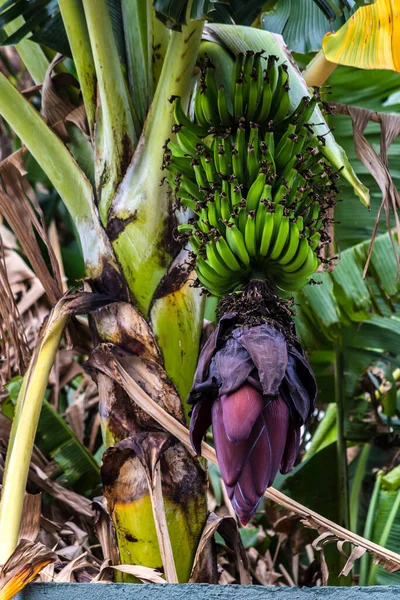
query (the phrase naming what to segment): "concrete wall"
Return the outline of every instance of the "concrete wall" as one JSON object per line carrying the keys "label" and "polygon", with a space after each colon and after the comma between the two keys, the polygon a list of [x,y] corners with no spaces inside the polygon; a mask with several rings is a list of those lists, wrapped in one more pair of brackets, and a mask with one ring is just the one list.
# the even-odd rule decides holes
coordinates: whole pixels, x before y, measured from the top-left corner
{"label": "concrete wall", "polygon": [[39,583],[30,585],[15,597],[19,600],[125,600],[129,598],[136,600],[177,600],[296,600],[381,600],[400,599],[400,586],[354,587],[341,587],[305,588],[301,589],[254,586],[214,586],[203,584],[178,585],[142,584],[71,584],[63,583],[57,584]]}

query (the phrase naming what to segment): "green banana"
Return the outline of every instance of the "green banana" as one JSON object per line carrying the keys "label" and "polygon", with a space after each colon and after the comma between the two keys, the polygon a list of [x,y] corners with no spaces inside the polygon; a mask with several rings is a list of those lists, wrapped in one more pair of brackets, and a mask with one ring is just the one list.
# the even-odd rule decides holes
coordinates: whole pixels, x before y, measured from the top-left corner
{"label": "green banana", "polygon": [[261,241],[264,228],[266,219],[266,216],[268,209],[265,201],[260,201],[257,209],[255,226],[256,230],[255,234],[256,236],[257,250],[258,252]]}
{"label": "green banana", "polygon": [[295,256],[291,262],[286,265],[282,266],[284,273],[291,273],[296,272],[300,268],[301,268],[304,263],[307,259],[309,251],[309,247],[307,239],[303,236],[300,240],[297,252]]}
{"label": "green banana", "polygon": [[201,87],[198,83],[194,96],[194,113],[198,124],[204,128],[208,130],[209,126],[207,121],[203,112],[202,101],[202,94]]}
{"label": "green banana", "polygon": [[277,204],[276,206],[275,204],[275,210],[273,218],[273,226],[272,241],[271,239],[272,244],[271,248],[273,248],[273,246],[278,236],[283,216],[284,216],[284,208],[281,204]]}
{"label": "green banana", "polygon": [[274,214],[271,210],[267,210],[266,212],[264,226],[260,243],[259,253],[261,257],[265,257],[267,254],[271,244],[272,236],[274,228]]}
{"label": "green banana", "polygon": [[277,86],[279,74],[278,65],[277,66],[278,58],[272,55],[268,57],[267,69],[267,73],[268,79],[270,83],[272,94],[274,94]]}
{"label": "green banana", "polygon": [[213,227],[222,234],[223,234],[224,230],[224,226],[220,221],[220,220],[219,216],[217,212],[217,208],[215,203],[214,200],[210,200],[207,202],[207,206],[208,220],[211,226]]}
{"label": "green banana", "polygon": [[214,242],[208,242],[205,247],[206,250],[207,260],[210,265],[214,270],[217,274],[224,278],[232,277],[232,270],[228,268],[224,262],[221,259]]}
{"label": "green banana", "polygon": [[309,244],[312,250],[315,251],[318,247],[321,238],[321,234],[318,232],[317,232],[310,236],[309,240]]}
{"label": "green banana", "polygon": [[[290,229],[290,224],[289,217],[284,215],[281,220],[279,226],[274,243],[271,250],[270,257],[271,260],[277,260],[280,256],[284,248],[288,241]],[[274,234],[275,232],[275,226],[274,228]]]}
{"label": "green banana", "polygon": [[255,117],[255,121],[261,126],[263,126],[269,117],[271,108],[273,93],[271,84],[266,76],[263,81],[263,85],[261,98],[259,102]]}
{"label": "green banana", "polygon": [[220,237],[216,242],[216,248],[221,258],[228,267],[230,269],[235,272],[241,270],[241,266],[236,257],[227,243],[224,237]]}
{"label": "green banana", "polygon": [[221,123],[225,126],[229,126],[231,124],[232,120],[231,116],[228,109],[226,99],[225,88],[222,84],[218,88],[217,102],[218,110],[220,118]]}
{"label": "green banana", "polygon": [[250,258],[246,248],[245,241],[243,236],[241,232],[236,225],[232,223],[228,223],[226,232],[226,236],[227,242],[232,251],[246,267],[250,264]]}
{"label": "green banana", "polygon": [[287,244],[282,253],[276,261],[281,265],[286,265],[292,261],[295,256],[297,252],[300,241],[299,230],[296,223],[292,220],[289,227],[289,236]]}
{"label": "green banana", "polygon": [[286,116],[288,112],[290,104],[288,77],[288,69],[287,65],[283,64],[278,67],[279,73],[276,90],[273,97],[273,109],[271,112],[271,117],[274,121],[274,122],[279,124]]}
{"label": "green banana", "polygon": [[266,175],[262,172],[260,172],[252,184],[247,194],[246,203],[246,207],[247,211],[255,210],[257,207],[263,194],[264,188],[266,184]]}
{"label": "green banana", "polygon": [[256,257],[256,224],[255,211],[250,211],[247,215],[246,223],[245,228],[245,243],[248,253],[252,257]]}
{"label": "green banana", "polygon": [[194,226],[190,224],[185,223],[183,224],[179,224],[177,228],[179,233],[184,234],[191,234],[194,228]]}
{"label": "green banana", "polygon": [[258,149],[249,143],[247,149],[247,171],[248,179],[247,184],[250,185],[256,178],[259,170],[259,166]]}
{"label": "green banana", "polygon": [[200,137],[205,137],[208,130],[204,126],[198,125],[192,122],[186,115],[182,107],[181,101],[181,97],[174,97],[174,116],[175,122],[179,125],[185,126],[197,136]]}
{"label": "green banana", "polygon": [[189,237],[189,242],[194,253],[197,254],[200,250],[201,246],[201,242],[197,235],[193,235]]}
{"label": "green banana", "polygon": [[243,116],[244,108],[244,99],[243,94],[244,82],[243,78],[238,80],[235,84],[233,101],[234,105],[234,118],[236,122]]}
{"label": "green banana", "polygon": [[208,182],[204,172],[201,166],[193,160],[193,171],[194,171],[197,184],[200,189],[206,189],[210,186],[208,186]]}
{"label": "green banana", "polygon": [[229,221],[229,220],[231,216],[232,208],[230,202],[229,195],[223,193],[220,195],[221,201],[221,216],[224,222],[225,221]]}
{"label": "green banana", "polygon": [[312,249],[308,246],[307,256],[305,260],[302,264],[296,271],[290,272],[284,272],[282,275],[282,279],[285,281],[292,281],[310,276],[314,273],[317,268],[319,263],[318,259]]}
{"label": "green banana", "polygon": [[177,131],[176,136],[179,145],[184,152],[194,157],[198,154],[198,146],[202,147],[203,145],[197,136],[184,126]]}
{"label": "green banana", "polygon": [[240,206],[237,213],[236,224],[239,229],[244,236],[245,232],[245,231],[247,219],[247,211],[245,207],[246,206]]}

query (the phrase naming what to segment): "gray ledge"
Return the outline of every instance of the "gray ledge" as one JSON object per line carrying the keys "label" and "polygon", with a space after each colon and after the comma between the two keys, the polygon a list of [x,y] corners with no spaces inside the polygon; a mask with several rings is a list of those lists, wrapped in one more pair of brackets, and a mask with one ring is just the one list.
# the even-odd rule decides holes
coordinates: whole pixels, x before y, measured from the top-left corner
{"label": "gray ledge", "polygon": [[43,583],[31,584],[16,596],[17,600],[122,600],[130,598],[137,600],[167,600],[212,600],[216,598],[220,600],[261,600],[265,599],[280,600],[312,600],[316,599],[339,600],[387,600],[396,598],[400,599],[400,586],[352,587],[338,587],[288,588],[253,586],[192,584],[181,585],[139,584],[75,584],[61,583],[57,584]]}

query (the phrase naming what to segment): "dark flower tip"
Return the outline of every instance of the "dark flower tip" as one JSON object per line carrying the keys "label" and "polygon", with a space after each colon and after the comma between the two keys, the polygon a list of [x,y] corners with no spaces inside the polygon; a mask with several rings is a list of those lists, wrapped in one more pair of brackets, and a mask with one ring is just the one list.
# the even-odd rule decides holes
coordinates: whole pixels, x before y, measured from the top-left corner
{"label": "dark flower tip", "polygon": [[208,428],[212,425],[215,446],[222,477],[233,506],[242,524],[246,524],[254,514],[266,488],[272,484],[279,469],[284,474],[292,468],[297,456],[300,443],[300,429],[313,411],[317,390],[315,378],[305,355],[300,345],[287,342],[284,335],[270,324],[236,327],[237,314],[231,313],[222,318],[216,331],[210,336],[201,353],[192,389],[188,401],[193,404],[190,427],[191,440],[196,453],[201,454],[201,442]]}

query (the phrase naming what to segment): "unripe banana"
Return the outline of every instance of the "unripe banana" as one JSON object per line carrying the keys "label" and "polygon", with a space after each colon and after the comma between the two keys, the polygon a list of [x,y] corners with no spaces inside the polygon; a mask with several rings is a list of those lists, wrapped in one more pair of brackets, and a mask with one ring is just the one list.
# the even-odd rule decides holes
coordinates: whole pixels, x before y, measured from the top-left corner
{"label": "unripe banana", "polygon": [[198,253],[201,247],[201,242],[197,235],[193,235],[189,237],[189,242],[193,252],[196,254]]}
{"label": "unripe banana", "polygon": [[232,223],[228,223],[226,231],[226,236],[227,242],[232,251],[246,267],[250,264],[250,258],[246,248],[245,241],[243,236],[241,232],[236,225]]}
{"label": "unripe banana", "polygon": [[232,210],[229,197],[227,194],[224,193],[220,195],[221,201],[221,216],[224,221],[228,221],[230,219]]}
{"label": "unripe banana", "polygon": [[288,76],[288,70],[287,65],[283,64],[278,67],[279,73],[276,90],[273,97],[273,110],[271,110],[271,116],[276,123],[280,123],[286,116],[289,109],[290,103]]}
{"label": "unripe banana", "polygon": [[221,259],[214,242],[208,242],[205,247],[208,262],[215,272],[223,278],[227,278],[232,277],[232,272]]}
{"label": "unripe banana", "polygon": [[243,94],[244,82],[244,78],[238,80],[235,84],[233,102],[234,100],[234,118],[236,122],[244,116],[244,101]]}
{"label": "unripe banana", "polygon": [[266,184],[266,175],[262,172],[260,172],[252,184],[248,192],[246,200],[246,207],[247,211],[256,210],[261,199],[263,194],[264,188]]}
{"label": "unripe banana", "polygon": [[273,224],[274,222],[272,237],[271,243],[272,241],[271,249],[271,251],[273,247],[276,239],[277,239],[281,224],[284,213],[284,208],[281,204],[277,204],[276,206],[275,204],[275,211],[273,217]]}
{"label": "unripe banana", "polygon": [[307,256],[305,260],[302,264],[296,271],[290,272],[282,272],[282,279],[285,281],[295,281],[295,280],[311,276],[314,273],[318,266],[319,261],[312,249],[308,246]]}
{"label": "unripe banana", "polygon": [[265,219],[264,226],[260,243],[259,253],[261,257],[265,257],[267,254],[271,244],[274,227],[274,212],[267,209]]}
{"label": "unripe banana", "polygon": [[198,124],[204,128],[208,130],[209,126],[208,122],[203,112],[201,87],[198,84],[196,91],[194,95],[194,113]]}
{"label": "unripe banana", "polygon": [[289,239],[290,225],[289,216],[283,216],[280,222],[279,228],[276,237],[275,241],[271,250],[270,257],[271,260],[277,260],[280,256],[283,250]]}
{"label": "unripe banana", "polygon": [[225,126],[229,126],[232,121],[231,116],[228,109],[226,99],[225,89],[223,85],[220,85],[218,89],[217,105],[221,123]]}
{"label": "unripe banana", "polygon": [[289,236],[287,244],[282,253],[278,259],[278,263],[281,265],[286,265],[291,262],[297,253],[300,241],[299,230],[296,222],[292,221],[291,220],[289,228]]}
{"label": "unripe banana", "polygon": [[268,59],[267,73],[271,88],[272,92],[272,94],[274,94],[277,87],[279,72],[277,62],[278,62],[278,58],[274,56],[269,56]]}
{"label": "unripe banana", "polygon": [[180,224],[177,228],[179,233],[182,234],[191,234],[194,228],[194,226],[190,224],[185,223],[184,224]]}
{"label": "unripe banana", "polygon": [[222,234],[224,233],[224,229],[225,227],[221,221],[219,216],[217,212],[216,203],[212,200],[211,200],[207,202],[207,207],[208,219],[210,223],[211,226],[213,227]]}
{"label": "unripe banana", "polygon": [[203,137],[207,135],[207,128],[200,125],[197,125],[188,118],[183,110],[180,97],[174,97],[174,116],[175,122],[179,125],[185,126],[188,130],[192,131],[195,135],[199,137]]}
{"label": "unripe banana", "polygon": [[245,228],[245,242],[248,253],[251,257],[256,257],[256,226],[255,211],[250,211],[247,215],[246,223]]}
{"label": "unripe banana", "polygon": [[236,257],[227,243],[223,236],[216,241],[216,247],[222,259],[225,263],[232,271],[236,272],[241,270],[241,266]]}
{"label": "unripe banana", "polygon": [[176,134],[176,137],[179,145],[183,151],[193,157],[197,155],[198,150],[198,146],[203,146],[200,141],[198,137],[187,128],[183,126]]}
{"label": "unripe banana", "polygon": [[236,224],[239,229],[244,236],[245,232],[245,231],[247,219],[247,211],[245,207],[241,206],[238,211],[236,220]]}
{"label": "unripe banana", "polygon": [[297,252],[295,256],[291,262],[287,264],[282,266],[283,271],[286,275],[286,273],[292,273],[296,271],[302,267],[308,256],[309,249],[308,240],[303,236],[300,240]]}

